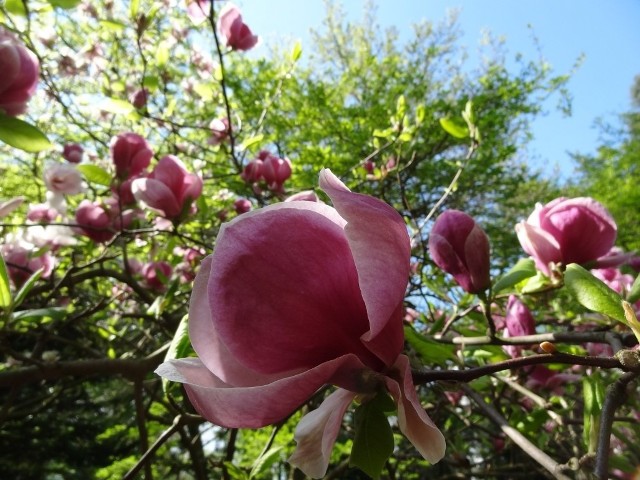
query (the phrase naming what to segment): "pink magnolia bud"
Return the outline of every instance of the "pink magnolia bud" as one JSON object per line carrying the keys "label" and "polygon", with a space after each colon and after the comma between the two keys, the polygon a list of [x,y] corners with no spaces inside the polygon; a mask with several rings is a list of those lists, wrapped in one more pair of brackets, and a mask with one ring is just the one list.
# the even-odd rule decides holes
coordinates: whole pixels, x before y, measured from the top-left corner
{"label": "pink magnolia bud", "polygon": [[83,147],[76,143],[68,143],[64,145],[62,155],[64,159],[71,163],[80,163],[82,160],[84,151]]}
{"label": "pink magnolia bud", "polygon": [[429,248],[432,258],[436,265],[444,271],[452,275],[460,286],[469,293],[478,293],[490,287],[489,265],[490,261],[490,248],[488,239],[485,233],[470,216],[463,212],[455,210],[448,210],[439,216],[434,225],[429,238]]}
{"label": "pink magnolia bud", "polygon": [[20,287],[33,273],[41,268],[43,269],[42,278],[48,278],[53,271],[54,259],[48,251],[38,256],[33,256],[34,252],[28,250],[20,245],[14,244],[5,244],[0,247],[0,252],[7,265],[8,274],[16,287]]}
{"label": "pink magnolia bud", "polygon": [[112,183],[111,190],[114,195],[119,199],[119,203],[124,206],[134,204],[136,201],[132,191],[132,185],[133,181],[139,178],[144,178],[147,176],[144,174],[133,176],[121,182],[117,182]]}
{"label": "pink magnolia bud", "polygon": [[80,193],[82,190],[82,175],[73,165],[63,164],[56,164],[49,167],[44,174],[44,179],[47,189],[52,192],[62,194],[66,194],[70,195]]}
{"label": "pink magnolia bud", "polygon": [[[529,335],[535,334],[535,321],[529,309],[514,295],[510,295],[507,306],[505,322],[505,337],[511,337]],[[513,358],[520,356],[524,346],[516,345],[507,345],[502,348]]]}
{"label": "pink magnolia bud", "polygon": [[258,41],[258,37],[253,34],[247,25],[243,23],[241,14],[238,8],[232,4],[227,4],[220,12],[218,23],[218,28],[225,39],[227,46],[234,50],[241,50],[245,51],[254,47]]}
{"label": "pink magnolia bud", "polygon": [[57,210],[53,208],[49,205],[45,203],[46,204],[33,204],[29,206],[29,210],[27,214],[27,219],[32,222],[45,223],[49,223],[54,221],[59,214]]}
{"label": "pink magnolia bud", "polygon": [[249,183],[253,183],[257,182],[262,178],[263,162],[262,160],[258,158],[250,162],[245,166],[243,171],[240,176],[245,182]]}
{"label": "pink magnolia bud", "polygon": [[146,106],[148,100],[148,96],[149,92],[146,88],[142,88],[135,91],[130,97],[130,103],[137,109],[141,109]]}
{"label": "pink magnolia bud", "polygon": [[0,72],[0,110],[11,116],[16,116],[26,111],[27,103],[36,90],[39,77],[39,64],[35,55],[29,50],[12,34],[0,27]]}
{"label": "pink magnolia bud", "polygon": [[80,231],[94,241],[99,243],[106,242],[112,239],[115,234],[112,224],[112,219],[104,207],[98,204],[85,199],[81,202],[76,211],[76,221]]}
{"label": "pink magnolia bud", "polygon": [[516,227],[517,236],[525,252],[533,257],[539,270],[550,275],[550,263],[577,263],[582,264],[593,261],[608,253],[615,243],[617,227],[612,217],[602,204],[589,197],[580,197],[571,199],[559,198],[545,205],[537,204],[535,210],[526,221],[521,221]]}
{"label": "pink magnolia bud", "polygon": [[168,282],[173,270],[170,264],[164,261],[158,262],[150,262],[144,265],[141,270],[141,274],[147,287],[155,291],[161,292],[165,290]]}
{"label": "pink magnolia bud", "polygon": [[269,188],[273,190],[281,190],[285,181],[291,177],[292,172],[290,159],[284,158],[279,158],[274,155],[270,155],[264,160],[263,164],[262,175]]}
{"label": "pink magnolia bud", "polygon": [[134,133],[123,133],[112,139],[111,144],[111,154],[116,170],[116,176],[121,179],[126,179],[132,176],[139,174],[147,168],[153,155],[153,153],[145,139],[139,135]]}
{"label": "pink magnolia bud", "polygon": [[200,24],[208,17],[210,9],[210,0],[189,0],[187,7],[187,14],[191,20],[195,24]]}
{"label": "pink magnolia bud", "polygon": [[149,208],[159,213],[168,219],[177,220],[187,213],[193,202],[200,196],[203,186],[202,179],[195,174],[189,173],[183,163],[176,156],[168,155],[161,159],[151,174],[147,178],[137,179],[132,182],[132,192],[136,199],[142,202]]}
{"label": "pink magnolia bud", "polygon": [[237,214],[241,214],[249,212],[251,210],[252,206],[251,202],[248,199],[243,198],[236,200],[234,203],[234,208]]}
{"label": "pink magnolia bud", "polygon": [[208,127],[211,129],[211,136],[208,140],[209,145],[218,145],[226,141],[229,136],[231,131],[229,122],[228,118],[213,119]]}
{"label": "pink magnolia bud", "polygon": [[373,174],[375,169],[375,162],[374,162],[370,160],[366,160],[362,165],[365,170],[368,174]]}

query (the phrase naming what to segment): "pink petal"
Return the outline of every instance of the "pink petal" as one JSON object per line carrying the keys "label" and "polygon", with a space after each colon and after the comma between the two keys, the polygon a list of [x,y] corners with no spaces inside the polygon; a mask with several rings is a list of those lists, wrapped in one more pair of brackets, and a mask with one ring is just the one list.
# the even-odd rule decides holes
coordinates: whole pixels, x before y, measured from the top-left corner
{"label": "pink petal", "polygon": [[355,393],[342,389],[338,389],[326,398],[317,409],[305,415],[297,425],[294,437],[297,443],[295,451],[287,461],[302,471],[308,476],[314,478],[322,478],[326,474],[332,450],[340,430],[345,412],[355,397]]}
{"label": "pink petal", "polygon": [[354,353],[375,371],[383,366],[359,339],[370,327],[358,285],[357,274],[343,227],[344,222],[330,206],[312,202],[282,203],[244,214],[223,226],[219,234],[212,262],[212,273],[208,286],[210,306],[216,330],[229,350],[242,364],[260,373],[269,374],[311,367],[348,353]]}
{"label": "pink petal", "polygon": [[158,162],[151,175],[152,178],[161,182],[171,190],[177,198],[182,188],[187,171],[182,161],[172,155],[166,155]]}
{"label": "pink petal", "polygon": [[156,369],[156,373],[166,379],[184,384],[190,400],[195,409],[208,420],[217,425],[232,428],[257,428],[276,423],[291,414],[313,395],[322,386],[329,383],[342,383],[336,380],[344,376],[356,377],[365,367],[355,355],[345,355],[300,373],[267,384],[244,387],[235,387],[224,382],[212,374],[202,362],[196,358],[173,360],[163,363]]}
{"label": "pink petal", "polygon": [[320,186],[329,196],[338,212],[347,222],[345,232],[354,258],[358,276],[358,280],[370,322],[370,331],[362,337],[366,341],[371,340],[383,331],[389,322],[393,322],[386,350],[375,352],[387,362],[392,362],[402,349],[403,340],[402,323],[393,316],[403,301],[410,271],[410,243],[405,224],[401,217],[392,207],[381,201],[372,197],[351,192],[329,169],[323,169],[320,174]]}
{"label": "pink petal", "polygon": [[408,358],[404,355],[400,355],[394,366],[399,376],[399,382],[389,377],[385,379],[387,388],[398,404],[398,424],[401,431],[416,448],[425,459],[431,463],[436,463],[445,455],[446,443],[444,437],[440,431],[431,420],[421,405],[415,389],[411,375],[411,371]]}
{"label": "pink petal", "polygon": [[540,228],[531,225],[523,221],[517,224],[515,228],[519,240],[524,251],[533,257],[538,268],[545,273],[549,275],[549,270],[548,266],[550,262],[558,262],[562,260],[559,244],[553,236]]}
{"label": "pink petal", "polygon": [[175,217],[180,214],[181,208],[174,195],[168,187],[161,182],[150,178],[141,178],[133,181],[131,187],[133,194],[137,200],[143,202],[149,208],[159,212],[166,217],[171,218]]}
{"label": "pink petal", "polygon": [[435,263],[444,271],[452,275],[461,287],[468,292],[473,291],[473,286],[471,277],[463,261],[458,255],[451,244],[448,239],[432,231],[429,237],[429,252]]}

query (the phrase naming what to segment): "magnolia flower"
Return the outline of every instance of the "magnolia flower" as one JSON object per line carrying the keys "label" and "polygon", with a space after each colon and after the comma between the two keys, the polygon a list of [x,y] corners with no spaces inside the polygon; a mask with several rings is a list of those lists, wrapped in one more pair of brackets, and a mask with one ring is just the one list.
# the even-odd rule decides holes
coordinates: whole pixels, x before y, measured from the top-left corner
{"label": "magnolia flower", "polygon": [[116,170],[116,176],[120,179],[125,180],[130,177],[137,175],[147,168],[153,155],[149,145],[145,139],[139,135],[134,133],[123,133],[113,138],[111,142],[111,154]]}
{"label": "magnolia flower", "polygon": [[280,158],[272,154],[268,153],[263,158],[262,176],[269,188],[275,191],[282,191],[284,182],[291,177],[292,172],[291,163],[288,158]]}
{"label": "magnolia flower", "polygon": [[412,379],[408,358],[403,354],[403,301],[409,273],[410,246],[406,226],[396,211],[380,200],[352,192],[327,169],[320,173],[320,186],[334,202],[335,209],[318,202],[283,202],[244,214],[221,227],[214,253],[204,260],[195,281],[189,312],[189,335],[198,357],[164,362],[156,372],[169,380],[182,382],[196,410],[211,422],[229,428],[257,428],[278,422],[296,410],[326,383],[341,387],[326,398],[320,407],[302,418],[294,436],[299,446],[289,461],[311,477],[323,477],[342,422],[342,416],[357,395],[363,402],[378,392],[387,392],[396,401],[399,428],[429,462],[437,462],[444,454],[446,441],[420,405]]}
{"label": "magnolia flower", "polygon": [[141,88],[143,89],[139,89],[132,93],[129,99],[131,104],[137,109],[140,109],[146,106],[148,100],[149,92],[146,88]]}
{"label": "magnolia flower", "polygon": [[29,50],[12,34],[0,27],[0,72],[0,110],[11,116],[15,116],[25,112],[27,103],[36,91],[39,75],[39,63],[36,56]]}
{"label": "magnolia flower", "polygon": [[54,259],[49,252],[40,253],[38,256],[33,254],[39,249],[28,249],[16,243],[8,243],[1,246],[0,251],[7,265],[8,274],[16,287],[20,287],[35,271],[42,269],[42,278],[47,278],[51,275],[54,265]]}
{"label": "magnolia flower", "polygon": [[210,0],[187,0],[187,14],[193,23],[197,25],[203,22],[208,17],[211,6]]}
{"label": "magnolia flower", "polygon": [[76,143],[69,143],[64,145],[62,155],[64,159],[71,163],[81,163],[84,151],[83,147]]}
{"label": "magnolia flower", "polygon": [[[510,337],[532,335],[536,333],[535,328],[535,321],[529,309],[514,295],[510,295],[508,301],[505,322],[505,328],[504,337]],[[506,345],[502,347],[512,358],[519,357],[524,347],[520,345]]]}
{"label": "magnolia flower", "polygon": [[247,199],[243,198],[239,198],[241,199],[237,199],[234,203],[234,208],[237,214],[241,214],[249,212],[251,210],[252,206],[251,202]]}
{"label": "magnolia flower", "polygon": [[112,218],[105,207],[97,203],[93,203],[86,199],[81,202],[76,211],[76,221],[80,231],[94,241],[99,243],[111,240],[115,234]]}
{"label": "magnolia flower", "polygon": [[429,250],[432,258],[438,267],[452,275],[460,286],[469,293],[478,293],[490,287],[489,269],[490,265],[490,248],[488,239],[485,233],[470,216],[463,212],[455,210],[447,210],[437,218],[429,238]]}
{"label": "magnolia flower", "polygon": [[183,163],[176,156],[168,155],[161,159],[153,171],[148,177],[134,180],[131,185],[131,189],[136,199],[142,202],[149,208],[170,219],[177,219],[183,215],[191,205],[201,194],[203,185],[202,179],[195,174],[189,173]]}
{"label": "magnolia flower", "polygon": [[211,135],[207,142],[211,145],[218,145],[226,141],[229,136],[231,132],[230,124],[228,118],[218,118],[220,119],[215,119],[210,122],[209,127],[211,131]]}
{"label": "magnolia flower", "polygon": [[257,158],[248,163],[244,168],[242,173],[240,175],[243,180],[248,183],[254,183],[259,181],[262,177],[263,165],[263,161],[259,158]]}
{"label": "magnolia flower", "polygon": [[25,198],[20,196],[1,202],[0,203],[0,219],[8,215],[15,210],[24,202]]}
{"label": "magnolia flower", "polygon": [[302,201],[321,202],[321,201],[315,192],[311,190],[302,191],[292,195],[288,197],[284,200],[285,202],[298,201]]}
{"label": "magnolia flower", "polygon": [[559,198],[545,205],[537,204],[534,211],[527,220],[516,225],[517,236],[525,252],[534,258],[538,269],[548,275],[550,274],[550,264],[555,263],[567,264],[572,263],[582,264],[593,261],[608,253],[615,243],[617,227],[612,217],[602,204],[589,197],[580,197],[571,199]]}
{"label": "magnolia flower", "polygon": [[242,16],[238,8],[232,4],[227,4],[220,12],[218,22],[218,28],[225,40],[227,46],[234,50],[241,50],[245,51],[254,47],[258,41],[258,37],[252,34],[250,29],[242,20]]}
{"label": "magnolia flower", "polygon": [[83,178],[81,173],[73,165],[65,164],[56,164],[49,167],[44,173],[44,178],[45,184],[48,190],[54,193],[71,195],[79,193],[82,191],[82,182]]}
{"label": "magnolia flower", "polygon": [[158,262],[150,262],[143,265],[140,271],[146,286],[151,289],[158,292],[162,292],[166,289],[168,281],[172,274],[173,269],[171,265],[163,260]]}

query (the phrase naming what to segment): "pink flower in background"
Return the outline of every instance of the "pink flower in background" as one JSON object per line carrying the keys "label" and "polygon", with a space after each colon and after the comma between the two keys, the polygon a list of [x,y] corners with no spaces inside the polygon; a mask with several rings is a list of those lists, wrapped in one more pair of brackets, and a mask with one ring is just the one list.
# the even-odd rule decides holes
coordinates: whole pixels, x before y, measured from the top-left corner
{"label": "pink flower in background", "polygon": [[183,163],[176,157],[172,155],[167,155],[160,160],[150,175],[146,178],[137,179],[132,182],[132,192],[136,199],[142,202],[149,208],[172,220],[177,219],[186,213],[194,200],[201,195],[203,184],[202,179],[195,174],[189,173]]}
{"label": "pink flower in background", "polygon": [[251,202],[247,199],[242,198],[237,200],[234,203],[234,208],[237,214],[241,214],[249,212],[251,210],[252,206]]}
{"label": "pink flower in background", "polygon": [[80,231],[94,241],[100,243],[107,242],[113,238],[115,234],[112,219],[106,208],[98,203],[95,203],[85,199],[81,202],[76,211],[76,221]]}
{"label": "pink flower in background", "polygon": [[601,269],[592,269],[591,272],[595,277],[603,281],[605,284],[618,293],[624,296],[631,288],[634,281],[634,276],[627,274],[623,274],[618,268],[605,268]]}
{"label": "pink flower in background", "polygon": [[0,249],[3,258],[6,263],[9,276],[18,289],[33,273],[41,268],[43,269],[42,278],[48,278],[53,271],[54,259],[49,252],[45,252],[37,256],[33,256],[34,252],[20,245],[11,243],[2,245]]}
{"label": "pink flower in background", "polygon": [[165,291],[173,270],[170,264],[164,261],[158,262],[150,262],[143,265],[140,272],[144,280],[146,286],[154,291],[161,292]]}
{"label": "pink flower in background", "polygon": [[48,223],[52,222],[56,219],[59,214],[59,212],[46,203],[41,204],[33,204],[29,206],[29,210],[27,214],[27,219],[30,221],[40,223]]}
{"label": "pink flower in background", "polygon": [[146,106],[148,100],[149,92],[146,88],[142,88],[137,90],[131,94],[130,98],[130,102],[136,109],[140,109]]}
{"label": "pink flower in background", "polygon": [[[529,309],[514,295],[510,295],[508,300],[505,321],[505,337],[511,337],[528,335],[532,335],[536,333],[535,326],[535,321]],[[504,345],[503,349],[513,358],[520,356],[525,347],[520,345]]]}
{"label": "pink flower in background", "polygon": [[116,176],[123,181],[132,176],[138,175],[149,166],[153,153],[149,145],[145,139],[139,135],[134,133],[123,133],[113,138],[111,142],[111,154],[116,170]]}
{"label": "pink flower in background", "polygon": [[326,398],[319,408],[303,417],[296,430],[297,449],[289,461],[310,476],[320,479],[326,472],[331,451],[340,430],[343,414],[357,395],[362,401],[380,391],[387,391],[398,404],[398,426],[429,462],[436,462],[444,455],[445,439],[425,413],[416,394],[407,357],[401,354],[403,347],[403,301],[409,274],[410,244],[405,224],[396,211],[380,200],[351,192],[328,169],[320,173],[320,186],[332,200],[335,208],[314,201],[283,202],[244,214],[221,227],[214,253],[204,260],[196,278],[190,304],[189,321],[190,337],[198,358],[172,360],[161,365],[156,372],[169,380],[182,382],[196,410],[214,424],[232,428],[259,428],[285,419],[326,383],[341,387]]}
{"label": "pink flower in background", "polygon": [[211,132],[211,136],[208,140],[208,143],[215,146],[220,144],[227,140],[231,132],[230,125],[228,118],[221,118],[212,120],[209,126]]}
{"label": "pink flower in background", "polygon": [[263,165],[263,161],[259,158],[258,158],[248,163],[244,168],[240,176],[245,182],[250,183],[254,183],[259,181],[262,177]]}
{"label": "pink flower in background", "polygon": [[132,183],[137,179],[141,178],[145,178],[147,175],[144,173],[137,175],[133,176],[119,183],[117,182],[112,183],[111,190],[115,197],[117,197],[122,205],[125,206],[134,204],[136,201],[135,197],[132,191]]}
{"label": "pink flower in background", "polygon": [[8,215],[15,210],[24,202],[25,198],[21,196],[15,197],[11,199],[0,203],[0,219]]}
{"label": "pink flower in background", "polygon": [[218,28],[225,40],[227,46],[234,50],[241,50],[245,51],[254,47],[258,41],[258,37],[253,35],[249,27],[242,21],[242,17],[238,8],[232,4],[226,4],[220,12],[218,22]]}
{"label": "pink flower in background", "polygon": [[575,263],[582,264],[596,260],[610,251],[616,239],[617,227],[609,212],[600,203],[589,197],[580,197],[571,199],[559,198],[545,205],[537,204],[534,211],[527,220],[516,225],[517,236],[525,252],[534,258],[538,269],[549,276],[551,263]]}
{"label": "pink flower in background", "polygon": [[284,200],[285,202],[298,201],[303,201],[320,202],[319,198],[315,192],[311,190],[303,191],[295,194],[288,197]]}
{"label": "pink flower in background", "polygon": [[280,158],[267,152],[261,152],[263,164],[262,167],[262,177],[270,189],[276,191],[282,191],[284,182],[290,178],[292,173],[291,163],[288,158]]}
{"label": "pink flower in background", "polygon": [[83,158],[84,151],[83,147],[76,143],[68,143],[64,145],[62,155],[64,159],[71,163],[75,163],[76,164],[81,162]]}
{"label": "pink flower in background", "polygon": [[25,112],[27,107],[27,103],[36,91],[39,75],[39,63],[36,56],[29,50],[11,33],[0,27],[0,73],[0,111],[11,116],[15,116]]}
{"label": "pink flower in background", "polygon": [[65,164],[53,164],[44,172],[44,178],[45,184],[48,190],[54,193],[71,195],[79,193],[82,191],[82,184],[83,178],[81,173],[73,165]]}
{"label": "pink flower in background", "polygon": [[208,17],[211,5],[210,0],[187,0],[187,14],[193,23],[197,25],[203,22]]}
{"label": "pink flower in background", "polygon": [[470,216],[463,212],[455,210],[448,210],[441,214],[437,219],[430,234],[428,243],[431,256],[436,265],[444,271],[452,275],[460,286],[469,293],[478,293],[486,289],[490,286],[489,270],[490,266],[490,247],[488,239],[485,233]]}

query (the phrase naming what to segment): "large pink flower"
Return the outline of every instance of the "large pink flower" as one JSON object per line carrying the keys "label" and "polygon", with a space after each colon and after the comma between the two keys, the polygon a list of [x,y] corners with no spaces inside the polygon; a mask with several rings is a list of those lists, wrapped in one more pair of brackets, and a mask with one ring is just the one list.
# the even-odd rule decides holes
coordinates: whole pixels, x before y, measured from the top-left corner
{"label": "large pink flower", "polygon": [[39,63],[35,55],[29,50],[13,35],[0,27],[0,73],[0,110],[8,115],[15,116],[25,112],[28,101],[36,90],[39,77]]}
{"label": "large pink flower", "polygon": [[232,4],[227,4],[220,12],[220,16],[218,22],[218,28],[226,41],[226,45],[234,50],[241,50],[245,51],[254,47],[258,41],[258,36],[254,35],[246,24],[242,20],[242,16],[238,8]]}
{"label": "large pink flower", "polygon": [[134,180],[131,185],[131,189],[135,198],[169,219],[177,219],[185,213],[193,201],[199,197],[202,191],[203,184],[202,179],[195,174],[189,173],[183,163],[176,156],[168,155],[161,159],[149,177]]}
{"label": "large pink flower", "polygon": [[545,205],[537,204],[535,209],[528,219],[516,225],[517,236],[525,252],[533,257],[538,268],[546,274],[550,273],[549,263],[577,263],[581,264],[593,261],[608,253],[615,243],[617,228],[613,219],[603,205],[589,197],[583,197],[568,199],[560,197]]}
{"label": "large pink flower", "polygon": [[258,428],[282,420],[306,402],[325,383],[340,386],[317,410],[302,418],[295,435],[299,446],[290,461],[312,477],[323,477],[346,409],[357,394],[363,398],[378,391],[387,391],[398,404],[398,426],[426,459],[434,463],[444,455],[445,439],[422,409],[415,391],[407,357],[401,354],[403,343],[403,300],[409,273],[410,243],[403,220],[390,206],[374,198],[350,192],[328,169],[320,173],[320,186],[330,197],[336,209],[319,202],[298,201],[284,202],[244,214],[222,226],[214,253],[205,259],[196,278],[189,311],[190,339],[199,358],[175,360],[162,364],[156,372],[168,379],[183,383],[194,407],[212,423],[233,428]]}

